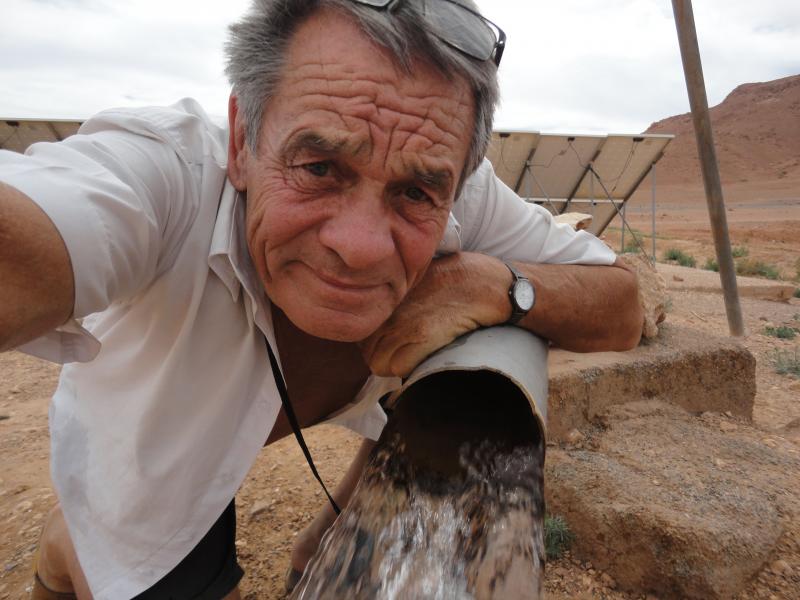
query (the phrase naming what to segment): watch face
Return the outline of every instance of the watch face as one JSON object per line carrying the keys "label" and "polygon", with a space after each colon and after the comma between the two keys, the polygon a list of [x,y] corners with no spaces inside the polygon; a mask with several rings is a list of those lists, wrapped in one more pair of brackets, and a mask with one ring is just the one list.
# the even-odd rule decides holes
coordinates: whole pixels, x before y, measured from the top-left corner
{"label": "watch face", "polygon": [[516,303],[521,310],[527,311],[531,309],[534,303],[534,289],[528,280],[519,280],[514,288],[514,298]]}

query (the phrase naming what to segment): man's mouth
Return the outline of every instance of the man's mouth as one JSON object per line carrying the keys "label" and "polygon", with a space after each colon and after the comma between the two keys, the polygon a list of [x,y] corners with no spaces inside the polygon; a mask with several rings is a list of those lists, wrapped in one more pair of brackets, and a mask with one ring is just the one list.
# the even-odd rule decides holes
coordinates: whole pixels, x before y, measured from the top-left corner
{"label": "man's mouth", "polygon": [[368,291],[375,288],[380,287],[380,283],[361,281],[349,278],[344,278],[327,273],[314,270],[314,272],[319,279],[331,286],[345,290],[360,291]]}

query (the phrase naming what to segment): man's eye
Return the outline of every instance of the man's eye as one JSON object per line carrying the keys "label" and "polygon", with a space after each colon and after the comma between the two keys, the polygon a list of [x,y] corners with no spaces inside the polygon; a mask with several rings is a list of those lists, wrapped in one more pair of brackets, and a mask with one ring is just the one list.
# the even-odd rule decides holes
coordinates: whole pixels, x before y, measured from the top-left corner
{"label": "man's eye", "polygon": [[303,165],[304,169],[311,174],[317,177],[324,177],[329,174],[330,168],[330,164],[327,162],[315,162]]}
{"label": "man's eye", "polygon": [[421,189],[417,187],[409,187],[404,192],[406,196],[411,200],[415,202],[420,202],[428,200],[429,196]]}

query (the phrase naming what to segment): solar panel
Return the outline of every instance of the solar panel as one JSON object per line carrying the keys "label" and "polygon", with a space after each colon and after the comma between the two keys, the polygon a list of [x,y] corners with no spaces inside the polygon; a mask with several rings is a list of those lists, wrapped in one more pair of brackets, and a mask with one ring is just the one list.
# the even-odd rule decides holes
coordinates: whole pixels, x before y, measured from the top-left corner
{"label": "solar panel", "polygon": [[81,121],[65,120],[49,120],[27,119],[23,120],[9,119],[0,119],[0,149],[5,149],[23,153],[27,147],[36,142],[49,141],[49,142],[58,141],[76,133],[81,124]]}
{"label": "solar panel", "polygon": [[495,132],[487,155],[500,179],[524,198],[544,205],[555,214],[567,212],[583,212],[594,216],[588,231],[600,235],[661,156],[674,135],[589,135],[543,134],[536,132]]}
{"label": "solar panel", "polygon": [[540,135],[536,132],[496,132],[492,137],[486,156],[491,162],[498,177],[512,189],[516,188],[523,173],[527,162],[538,143]]}

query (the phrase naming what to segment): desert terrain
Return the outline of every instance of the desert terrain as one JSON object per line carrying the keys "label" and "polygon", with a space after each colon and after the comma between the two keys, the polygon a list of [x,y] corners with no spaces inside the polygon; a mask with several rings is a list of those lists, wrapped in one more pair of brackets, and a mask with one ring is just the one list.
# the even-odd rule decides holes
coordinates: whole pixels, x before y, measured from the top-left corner
{"label": "desert terrain", "polygon": [[[773,267],[779,279],[800,286],[800,76],[772,82],[740,86],[712,113],[724,188],[731,239],[744,258]],[[58,366],[11,351],[0,358],[0,599],[26,598],[30,588],[32,559],[45,515],[56,502],[49,478],[48,402],[58,376]],[[263,450],[237,496],[239,560],[247,572],[241,586],[247,600],[280,598],[292,540],[325,501],[293,438],[287,438]],[[800,417],[800,378],[774,371],[775,350],[797,351],[800,338],[780,339],[769,334],[769,328],[800,329],[800,297],[781,302],[752,298],[741,299],[748,334],[740,342],[756,357],[756,395],[752,423],[716,414],[704,416],[707,422],[723,434],[737,430],[758,443],[777,445],[787,456],[800,454],[800,435],[792,426]],[[668,249],[678,249],[695,258],[698,269],[715,256],[688,116],[680,115],[653,124],[648,131],[678,135],[658,167],[658,192],[656,216],[656,244],[659,261]],[[648,590],[621,591],[613,576],[596,568],[589,559],[569,552],[547,564],[546,585],[549,599],[656,599]],[[800,523],[797,518],[783,532],[773,553],[737,597],[790,600],[800,598]],[[728,335],[722,295],[676,289],[666,280],[670,299],[666,322],[693,328],[699,335]],[[337,427],[321,426],[308,431],[306,439],[322,476],[331,484],[341,476],[358,444],[357,436]],[[631,226],[641,234],[643,247],[650,252],[650,193],[647,181],[630,203],[627,213]],[[620,248],[620,224],[615,221],[604,236],[615,250]],[[798,472],[787,472],[778,487],[799,490]],[[668,457],[675,449],[666,447],[654,449]],[[553,450],[569,449],[567,443]]]}

